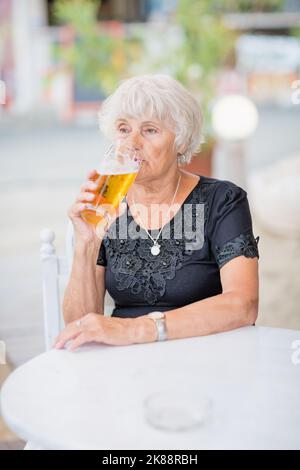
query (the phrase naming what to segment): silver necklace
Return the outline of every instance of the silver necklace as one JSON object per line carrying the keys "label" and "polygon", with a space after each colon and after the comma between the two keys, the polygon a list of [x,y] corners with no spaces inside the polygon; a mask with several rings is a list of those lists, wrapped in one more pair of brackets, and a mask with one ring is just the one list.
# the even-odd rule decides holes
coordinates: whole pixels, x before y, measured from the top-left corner
{"label": "silver necklace", "polygon": [[[153,245],[150,250],[152,255],[155,256],[159,255],[160,251],[161,245],[158,244],[158,240],[162,231],[164,227],[165,226],[162,226],[156,238],[154,239],[147,229],[145,227],[144,229],[153,242]],[[167,218],[169,214],[174,201],[178,190],[181,178],[181,172],[180,174],[177,185],[172,201],[170,205],[167,214]],[[132,197],[132,201],[135,206],[135,202],[133,196]]]}

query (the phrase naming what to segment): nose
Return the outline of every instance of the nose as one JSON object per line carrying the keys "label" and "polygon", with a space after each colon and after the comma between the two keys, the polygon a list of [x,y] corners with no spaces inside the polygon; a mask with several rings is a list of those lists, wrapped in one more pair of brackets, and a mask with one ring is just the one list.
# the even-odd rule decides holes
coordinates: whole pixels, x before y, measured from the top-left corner
{"label": "nose", "polygon": [[142,144],[141,137],[139,132],[133,132],[130,137],[130,144],[133,149],[137,151],[141,150],[142,148]]}

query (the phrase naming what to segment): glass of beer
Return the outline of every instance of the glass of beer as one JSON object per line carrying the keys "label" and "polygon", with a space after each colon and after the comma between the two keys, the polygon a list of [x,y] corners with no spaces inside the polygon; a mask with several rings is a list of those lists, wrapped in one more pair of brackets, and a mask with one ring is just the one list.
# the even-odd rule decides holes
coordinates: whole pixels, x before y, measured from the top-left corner
{"label": "glass of beer", "polygon": [[84,220],[96,227],[108,223],[115,213],[121,202],[127,193],[134,181],[140,168],[140,160],[135,150],[129,147],[122,141],[117,141],[115,144],[110,146],[101,159],[97,172],[93,180],[98,186],[96,190],[92,191],[95,195],[94,200],[90,203],[86,202],[86,208],[80,213]]}

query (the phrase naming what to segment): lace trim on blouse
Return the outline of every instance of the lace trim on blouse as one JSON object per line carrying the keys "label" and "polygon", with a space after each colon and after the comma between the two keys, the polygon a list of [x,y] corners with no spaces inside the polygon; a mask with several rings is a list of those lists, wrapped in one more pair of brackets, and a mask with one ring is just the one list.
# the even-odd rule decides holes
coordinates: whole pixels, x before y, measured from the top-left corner
{"label": "lace trim on blouse", "polygon": [[216,260],[220,268],[226,264],[230,260],[238,256],[243,255],[248,258],[252,258],[256,257],[259,258],[258,246],[259,236],[255,238],[252,234],[241,234],[234,239],[227,242],[220,247],[218,245],[216,248]]}

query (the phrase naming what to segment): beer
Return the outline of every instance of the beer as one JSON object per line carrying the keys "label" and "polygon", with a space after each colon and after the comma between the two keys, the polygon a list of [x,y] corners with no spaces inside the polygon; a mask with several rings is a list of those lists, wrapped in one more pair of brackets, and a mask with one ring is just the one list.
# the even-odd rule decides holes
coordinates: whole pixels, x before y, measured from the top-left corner
{"label": "beer", "polygon": [[92,179],[97,185],[97,189],[92,191],[95,195],[94,200],[89,203],[86,201],[86,207],[81,213],[82,218],[89,223],[95,226],[97,233],[102,231],[117,214],[117,210],[122,200],[127,193],[134,181],[140,168],[140,160],[135,149],[127,145],[126,141],[118,140],[108,148],[102,157],[96,174]]}
{"label": "beer", "polygon": [[137,171],[132,173],[108,174],[97,173],[93,179],[99,187],[96,190],[92,191],[96,196],[92,203],[87,204],[88,207],[82,211],[81,215],[86,221],[95,226],[97,226],[99,222],[102,222],[104,217],[107,219],[115,212],[124,197],[133,183],[137,175]]}

